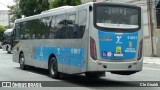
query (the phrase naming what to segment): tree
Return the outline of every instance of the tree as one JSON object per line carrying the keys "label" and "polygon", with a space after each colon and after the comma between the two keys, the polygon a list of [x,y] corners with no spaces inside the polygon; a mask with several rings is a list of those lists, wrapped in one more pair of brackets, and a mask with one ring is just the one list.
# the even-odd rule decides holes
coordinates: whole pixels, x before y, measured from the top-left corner
{"label": "tree", "polygon": [[22,13],[22,15],[29,16],[35,15],[41,13],[41,12],[49,9],[49,5],[48,0],[20,0],[19,5],[19,7]]}
{"label": "tree", "polygon": [[62,6],[67,5],[75,6],[81,4],[82,3],[81,0],[55,0],[51,2],[50,7],[50,8],[54,8]]}
{"label": "tree", "polygon": [[15,0],[14,3],[15,1],[15,5],[11,6],[8,7],[10,8],[9,13],[11,15],[13,15],[10,20],[12,21],[10,22],[14,22],[16,19],[21,18],[22,13],[21,12],[20,8],[19,7],[19,0]]}
{"label": "tree", "polygon": [[20,8],[16,5],[14,5],[10,7],[10,11],[9,11],[11,16],[12,14],[13,16],[11,18],[11,22],[14,22],[16,19],[21,18],[22,12],[21,14]]}
{"label": "tree", "polygon": [[5,30],[4,26],[0,25],[0,42],[2,40],[3,34],[6,29]]}

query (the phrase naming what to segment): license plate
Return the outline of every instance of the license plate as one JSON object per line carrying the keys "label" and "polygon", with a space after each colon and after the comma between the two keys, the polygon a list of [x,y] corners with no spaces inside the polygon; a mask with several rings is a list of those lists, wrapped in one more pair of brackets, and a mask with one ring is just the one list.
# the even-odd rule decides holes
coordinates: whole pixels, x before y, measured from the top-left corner
{"label": "license plate", "polygon": [[114,56],[119,57],[123,57],[123,55],[124,54],[120,53],[121,54],[117,53],[115,54],[114,55]]}

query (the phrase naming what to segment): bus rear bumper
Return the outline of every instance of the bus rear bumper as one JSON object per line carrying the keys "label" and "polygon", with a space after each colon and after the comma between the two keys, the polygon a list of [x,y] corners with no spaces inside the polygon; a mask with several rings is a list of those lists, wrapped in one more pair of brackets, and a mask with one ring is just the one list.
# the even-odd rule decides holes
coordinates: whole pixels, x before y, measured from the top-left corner
{"label": "bus rear bumper", "polygon": [[[93,63],[96,63],[97,68],[94,68],[95,69],[98,69],[96,70],[95,71],[110,71],[108,72],[117,71],[133,71],[137,72],[142,70],[143,63],[143,59],[140,60],[138,61],[139,60],[127,62],[111,62],[101,61],[99,60]],[[89,72],[90,70],[93,71],[95,70],[93,70],[93,65],[91,70],[91,68],[88,69],[90,69]]]}
{"label": "bus rear bumper", "polygon": [[141,71],[142,69],[142,63],[144,62],[140,61],[134,61],[132,62],[98,62],[97,65],[98,63],[97,67],[98,71]]}

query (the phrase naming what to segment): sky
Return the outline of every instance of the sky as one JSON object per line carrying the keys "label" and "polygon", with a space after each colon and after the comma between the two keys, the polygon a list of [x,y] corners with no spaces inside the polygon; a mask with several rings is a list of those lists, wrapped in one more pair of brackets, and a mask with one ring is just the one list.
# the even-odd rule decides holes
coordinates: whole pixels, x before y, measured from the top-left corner
{"label": "sky", "polygon": [[14,4],[13,0],[0,0],[0,10],[10,10],[6,7],[8,6],[12,6]]}

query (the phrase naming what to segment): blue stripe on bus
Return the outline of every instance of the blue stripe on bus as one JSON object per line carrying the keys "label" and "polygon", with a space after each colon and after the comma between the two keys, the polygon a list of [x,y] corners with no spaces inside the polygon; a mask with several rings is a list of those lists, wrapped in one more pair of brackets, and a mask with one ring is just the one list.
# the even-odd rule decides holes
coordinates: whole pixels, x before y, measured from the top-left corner
{"label": "blue stripe on bus", "polygon": [[39,61],[48,62],[48,60],[49,56],[53,53],[56,57],[59,64],[61,64],[73,66],[84,67],[84,49],[82,48],[66,48],[54,47],[38,46],[35,48],[34,57],[34,59]]}

